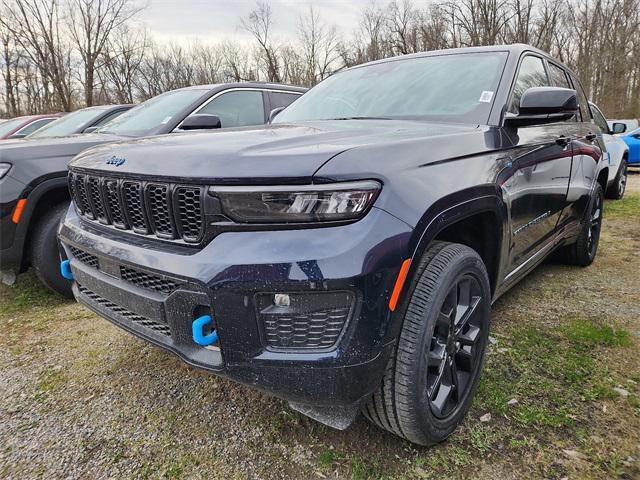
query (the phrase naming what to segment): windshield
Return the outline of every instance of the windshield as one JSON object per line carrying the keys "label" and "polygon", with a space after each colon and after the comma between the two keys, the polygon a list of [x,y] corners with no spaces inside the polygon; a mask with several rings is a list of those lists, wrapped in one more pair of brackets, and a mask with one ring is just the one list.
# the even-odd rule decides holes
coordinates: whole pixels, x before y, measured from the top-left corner
{"label": "windshield", "polygon": [[204,94],[205,89],[188,89],[169,92],[155,97],[139,105],[124,113],[107,124],[97,131],[104,133],[109,133],[126,136],[144,136],[152,133],[155,129],[172,121],[173,117],[182,110],[190,105]]}
{"label": "windshield", "polygon": [[81,128],[89,122],[103,113],[104,109],[92,108],[87,108],[70,113],[52,122],[46,126],[27,136],[28,139],[41,138],[58,137],[70,135],[78,133]]}
{"label": "windshield", "polygon": [[404,58],[351,69],[335,75],[322,82],[300,98],[275,118],[273,123],[280,123],[312,120],[358,118],[399,118],[433,120],[478,124],[487,122],[495,94],[507,55],[507,52],[484,52],[480,53],[454,54],[412,58]]}
{"label": "windshield", "polygon": [[4,136],[22,124],[25,120],[22,116],[11,120],[9,120],[0,124],[0,137]]}

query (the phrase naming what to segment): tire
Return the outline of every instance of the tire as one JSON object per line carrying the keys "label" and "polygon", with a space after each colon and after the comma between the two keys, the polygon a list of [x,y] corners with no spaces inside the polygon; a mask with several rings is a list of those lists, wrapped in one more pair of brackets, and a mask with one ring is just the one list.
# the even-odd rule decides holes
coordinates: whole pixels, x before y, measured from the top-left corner
{"label": "tire", "polygon": [[606,197],[609,199],[619,200],[623,198],[625,193],[626,189],[628,170],[628,166],[627,159],[623,158],[617,174],[611,186],[607,188]]}
{"label": "tire", "polygon": [[559,252],[561,260],[565,263],[585,267],[591,265],[596,258],[602,222],[602,215],[604,200],[603,187],[599,184],[597,184],[590,200],[588,208],[585,211],[581,226],[581,230],[577,241],[565,247]]}
{"label": "tire", "polygon": [[[421,445],[431,445],[441,442],[451,435],[466,414],[477,388],[484,359],[489,332],[491,294],[486,268],[478,254],[470,248],[459,244],[435,241],[421,258],[405,295],[405,299],[401,309],[402,327],[395,349],[386,369],[380,388],[375,391],[363,408],[364,415],[376,425],[412,442]],[[458,381],[458,388],[453,387],[455,377]]]}
{"label": "tire", "polygon": [[32,234],[31,249],[31,264],[35,271],[37,276],[42,283],[51,290],[67,298],[73,298],[71,286],[71,282],[63,278],[60,273],[60,258],[57,239],[56,235],[59,223],[67,211],[69,204],[68,202],[63,202],[52,207],[48,214],[42,217],[35,227]]}

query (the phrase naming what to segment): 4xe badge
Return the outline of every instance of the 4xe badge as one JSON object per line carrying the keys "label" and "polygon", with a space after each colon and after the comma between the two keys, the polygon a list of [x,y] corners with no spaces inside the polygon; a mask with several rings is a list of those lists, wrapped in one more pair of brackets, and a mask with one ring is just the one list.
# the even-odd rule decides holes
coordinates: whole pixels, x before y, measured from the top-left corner
{"label": "4xe badge", "polygon": [[118,167],[124,164],[126,160],[124,158],[118,157],[114,155],[106,161],[107,166],[108,165],[113,165],[117,167]]}

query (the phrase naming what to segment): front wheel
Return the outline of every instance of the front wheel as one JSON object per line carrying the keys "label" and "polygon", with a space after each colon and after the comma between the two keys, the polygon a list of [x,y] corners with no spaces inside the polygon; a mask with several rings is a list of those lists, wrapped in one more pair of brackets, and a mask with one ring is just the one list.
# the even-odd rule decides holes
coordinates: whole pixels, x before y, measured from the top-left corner
{"label": "front wheel", "polygon": [[484,359],[489,330],[491,293],[486,268],[479,255],[469,247],[454,243],[434,242],[421,258],[412,283],[407,290],[403,308],[402,329],[393,355],[388,365],[381,385],[364,407],[364,414],[375,424],[416,444],[431,445],[445,440],[464,418],[477,388]]}
{"label": "front wheel", "polygon": [[619,200],[623,198],[625,193],[626,189],[628,170],[628,166],[626,158],[623,158],[617,174],[614,181],[611,186],[607,189],[606,196],[610,199]]}
{"label": "front wheel", "polygon": [[68,298],[73,298],[71,286],[71,282],[62,277],[60,270],[60,259],[57,238],[57,229],[69,206],[69,202],[64,202],[57,205],[53,206],[49,212],[39,220],[33,231],[31,246],[31,263],[40,281],[48,288]]}

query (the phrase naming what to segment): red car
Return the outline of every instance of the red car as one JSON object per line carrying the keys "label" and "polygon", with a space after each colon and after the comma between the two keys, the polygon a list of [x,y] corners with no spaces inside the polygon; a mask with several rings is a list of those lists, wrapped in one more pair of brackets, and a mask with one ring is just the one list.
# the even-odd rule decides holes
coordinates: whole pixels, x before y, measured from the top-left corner
{"label": "red car", "polygon": [[22,138],[32,133],[53,121],[62,116],[59,112],[55,114],[38,115],[20,116],[0,123],[0,140]]}

